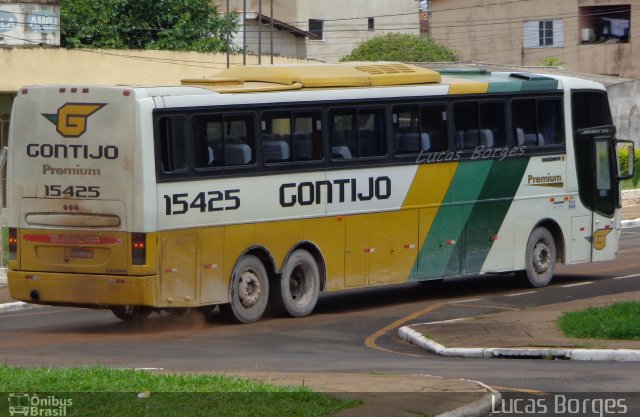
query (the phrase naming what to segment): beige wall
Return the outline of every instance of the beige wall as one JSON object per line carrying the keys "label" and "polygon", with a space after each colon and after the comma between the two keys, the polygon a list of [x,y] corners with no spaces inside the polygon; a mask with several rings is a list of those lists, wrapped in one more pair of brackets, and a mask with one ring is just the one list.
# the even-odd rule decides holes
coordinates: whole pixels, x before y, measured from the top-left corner
{"label": "beige wall", "polygon": [[[309,19],[324,20],[324,40],[303,40],[306,48],[298,49],[299,53],[305,53],[308,58],[329,62],[335,62],[352,51],[358,43],[377,35],[381,35],[392,32],[420,34],[418,7],[419,3],[415,0],[301,0],[274,0],[274,18],[306,31],[309,29],[308,24]],[[253,12],[258,10],[258,0],[247,0],[247,11]],[[236,10],[243,10],[243,0],[231,0],[230,8]],[[270,0],[262,0],[263,14],[270,15]],[[374,17],[375,28],[372,32],[368,30],[368,17]],[[227,3],[223,0],[216,0],[219,10],[224,11]],[[240,40],[243,35],[239,33]]]}
{"label": "beige wall", "polygon": [[[315,1],[311,0],[299,0],[298,5],[298,21],[313,19],[324,20],[324,40],[307,40],[307,51],[308,57],[329,62],[335,62],[352,51],[359,43],[375,36],[393,32],[420,35],[419,15],[418,11],[419,3],[414,0],[362,0],[358,1],[330,0]],[[375,29],[371,31],[367,30],[368,17],[374,17]],[[308,29],[308,22],[303,28]]]}
{"label": "beige wall", "polygon": [[[0,66],[2,73],[0,80],[0,93],[15,93],[22,85],[64,83],[155,85],[178,85],[181,79],[209,77],[226,66],[226,55],[205,53],[134,50],[88,50],[53,48],[0,48]],[[298,59],[275,57],[275,63],[289,63],[306,62]],[[231,56],[231,65],[242,65],[242,55]],[[257,64],[257,56],[247,56],[247,64]]]}
{"label": "beige wall", "polygon": [[[542,58],[554,57],[565,63],[565,67],[572,70],[587,73],[618,75],[629,78],[640,77],[640,13],[640,2],[627,0],[536,0],[514,3],[506,0],[501,4],[493,0],[432,0],[432,17],[430,21],[430,35],[436,40],[452,46],[461,52],[463,59],[467,60],[525,66],[537,66]],[[631,5],[631,38],[628,44],[580,44],[580,29],[579,6]],[[523,21],[562,18],[564,28],[563,32],[564,46],[560,48],[556,47],[538,48],[523,48]]]}

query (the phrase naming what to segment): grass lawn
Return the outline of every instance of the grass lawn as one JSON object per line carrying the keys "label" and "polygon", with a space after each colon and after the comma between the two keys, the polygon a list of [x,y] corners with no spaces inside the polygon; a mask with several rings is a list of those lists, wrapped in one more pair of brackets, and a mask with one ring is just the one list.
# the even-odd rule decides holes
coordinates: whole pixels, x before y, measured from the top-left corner
{"label": "grass lawn", "polygon": [[[129,417],[146,416],[162,417],[185,416],[189,417],[246,416],[324,416],[343,409],[359,405],[360,401],[340,399],[313,392],[305,387],[281,387],[239,378],[211,375],[156,374],[145,371],[119,370],[99,367],[85,368],[14,368],[0,365],[0,392],[6,393],[0,396],[0,410],[8,410],[10,405],[27,406],[38,406],[40,415],[97,417],[110,416],[125,416]],[[24,393],[21,400],[17,393]],[[32,396],[37,392],[39,399]]]}
{"label": "grass lawn", "polygon": [[565,313],[558,319],[557,323],[560,329],[569,337],[626,340],[640,340],[640,301],[618,303],[605,307],[592,307],[579,311]]}

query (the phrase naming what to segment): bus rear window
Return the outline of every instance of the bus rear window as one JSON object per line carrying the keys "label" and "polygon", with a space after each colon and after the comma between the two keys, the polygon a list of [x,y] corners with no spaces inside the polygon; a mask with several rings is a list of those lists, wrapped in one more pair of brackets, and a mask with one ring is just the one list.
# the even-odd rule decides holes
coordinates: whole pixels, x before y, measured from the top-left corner
{"label": "bus rear window", "polygon": [[185,171],[187,166],[186,160],[185,143],[185,118],[177,116],[171,116],[169,117],[161,117],[159,120],[160,140],[161,168],[162,172],[168,173]]}

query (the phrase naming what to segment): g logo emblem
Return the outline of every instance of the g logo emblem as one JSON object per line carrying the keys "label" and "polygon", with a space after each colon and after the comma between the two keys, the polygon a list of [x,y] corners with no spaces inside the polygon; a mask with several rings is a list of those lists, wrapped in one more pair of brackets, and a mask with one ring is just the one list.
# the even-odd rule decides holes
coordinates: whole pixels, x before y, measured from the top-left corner
{"label": "g logo emblem", "polygon": [[77,138],[83,135],[87,129],[87,119],[107,104],[94,104],[72,103],[67,103],[58,109],[57,114],[41,114],[56,126],[56,131],[62,136],[66,138]]}

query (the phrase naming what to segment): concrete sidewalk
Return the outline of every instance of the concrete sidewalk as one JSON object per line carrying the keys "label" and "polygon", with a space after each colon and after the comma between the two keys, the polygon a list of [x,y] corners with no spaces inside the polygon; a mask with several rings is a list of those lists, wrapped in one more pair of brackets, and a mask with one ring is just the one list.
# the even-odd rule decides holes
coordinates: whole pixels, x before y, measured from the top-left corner
{"label": "concrete sidewalk", "polygon": [[445,345],[465,347],[487,346],[504,347],[548,347],[577,348],[581,347],[607,349],[640,349],[640,340],[632,341],[570,338],[565,336],[556,326],[556,319],[565,312],[580,310],[591,306],[595,307],[604,306],[619,302],[640,300],[640,291],[636,291],[596,297],[514,311],[510,311],[474,317],[463,321],[433,325],[418,326],[413,329],[424,329],[435,340]]}

